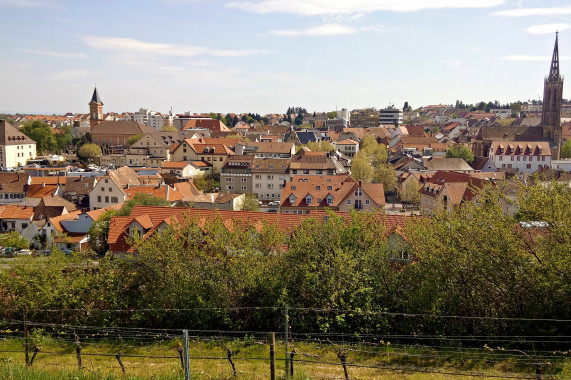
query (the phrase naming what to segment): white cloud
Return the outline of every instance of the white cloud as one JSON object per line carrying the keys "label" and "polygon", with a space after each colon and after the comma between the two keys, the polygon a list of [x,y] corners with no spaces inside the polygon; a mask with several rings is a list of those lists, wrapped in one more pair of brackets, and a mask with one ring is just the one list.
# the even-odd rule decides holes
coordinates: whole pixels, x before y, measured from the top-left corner
{"label": "white cloud", "polygon": [[82,59],[88,57],[84,54],[78,53],[63,53],[51,51],[38,50],[34,50],[30,49],[21,48],[17,50],[19,50],[28,53],[34,54],[54,57],[59,58],[65,58],[69,59],[78,58]]}
{"label": "white cloud", "polygon": [[567,15],[571,14],[571,6],[564,7],[542,8],[525,8],[517,9],[505,10],[494,12],[494,15],[508,17],[515,17],[538,16],[563,15]]}
{"label": "white cloud", "polygon": [[228,57],[246,56],[264,53],[266,51],[258,50],[227,50],[213,49],[199,46],[179,45],[160,43],[147,42],[129,38],[109,37],[85,37],[84,41],[91,47],[99,50],[123,53],[141,53],[146,55],[167,56],[191,56],[206,55]]}
{"label": "white cloud", "polygon": [[0,0],[0,7],[7,7],[30,8],[44,8],[61,9],[64,7],[59,3],[55,2],[46,0],[47,1],[23,0]]}
{"label": "white cloud", "polygon": [[97,72],[90,70],[78,69],[70,70],[62,71],[49,75],[49,79],[56,81],[73,80],[77,80],[89,78],[93,77],[98,74]]}
{"label": "white cloud", "polygon": [[[548,62],[553,58],[550,56],[545,56],[525,55],[509,55],[501,58],[503,59],[501,60],[516,61],[537,62]],[[571,57],[564,56],[560,56],[559,59],[560,61],[565,60],[569,60]]]}
{"label": "white cloud", "polygon": [[382,25],[374,25],[357,28],[348,25],[334,24],[325,24],[320,26],[304,29],[273,30],[270,31],[271,34],[282,36],[322,36],[345,35],[354,34],[362,32],[372,32],[379,33],[385,30]]}
{"label": "white cloud", "polygon": [[452,68],[458,69],[458,68],[462,67],[462,61],[457,59],[452,59],[448,60],[441,60],[440,62],[445,64]]}
{"label": "white cloud", "polygon": [[564,23],[560,23],[558,24],[549,24],[537,25],[531,26],[526,29],[527,32],[533,34],[549,34],[553,33],[557,31],[561,31],[569,29],[571,26],[568,24]]}
{"label": "white cloud", "polygon": [[406,12],[411,12],[429,9],[454,8],[485,8],[497,6],[503,4],[506,0],[433,0],[429,1],[425,0],[354,0],[350,1],[344,0],[263,0],[255,2],[247,1],[243,2],[235,1],[228,3],[228,7],[240,9],[256,13],[266,14],[269,13],[289,13],[307,16],[324,15],[367,13],[379,11]]}

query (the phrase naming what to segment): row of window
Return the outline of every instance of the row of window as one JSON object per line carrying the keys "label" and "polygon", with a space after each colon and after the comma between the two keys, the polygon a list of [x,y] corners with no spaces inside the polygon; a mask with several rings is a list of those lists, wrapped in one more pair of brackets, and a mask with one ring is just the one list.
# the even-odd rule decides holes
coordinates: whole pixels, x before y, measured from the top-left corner
{"label": "row of window", "polygon": [[[234,186],[232,185],[228,185],[227,188],[227,190],[234,190]],[[247,190],[247,186],[241,186],[241,190]]]}
{"label": "row of window", "polygon": [[[105,196],[104,199],[105,199],[105,203],[110,203],[110,199],[111,201],[111,203],[118,203],[118,197],[113,197]],[[102,202],[102,196],[97,196],[97,202]]]}
{"label": "row of window", "polygon": [[[547,156],[536,156],[537,158],[536,162],[537,161],[545,161],[545,157]],[[514,161],[514,157],[517,157],[517,161],[520,161],[520,157],[522,156],[509,156],[511,157],[511,161]],[[501,161],[502,161],[504,156],[497,156],[499,157],[498,160]],[[523,161],[527,161],[527,158],[528,156],[523,156]],[[529,161],[533,161],[533,156],[529,156],[529,157]]]}

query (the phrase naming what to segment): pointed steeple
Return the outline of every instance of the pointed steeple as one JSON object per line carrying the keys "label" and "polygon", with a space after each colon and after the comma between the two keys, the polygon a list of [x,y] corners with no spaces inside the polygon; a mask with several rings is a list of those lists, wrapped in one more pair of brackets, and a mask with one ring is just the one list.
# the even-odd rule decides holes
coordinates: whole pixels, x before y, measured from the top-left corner
{"label": "pointed steeple", "polygon": [[549,79],[560,79],[559,66],[558,43],[558,32],[556,32],[556,37],[551,65],[549,77]]}
{"label": "pointed steeple", "polygon": [[97,104],[99,104],[103,105],[98,94],[96,87],[95,86],[91,101],[90,103],[93,102]]}

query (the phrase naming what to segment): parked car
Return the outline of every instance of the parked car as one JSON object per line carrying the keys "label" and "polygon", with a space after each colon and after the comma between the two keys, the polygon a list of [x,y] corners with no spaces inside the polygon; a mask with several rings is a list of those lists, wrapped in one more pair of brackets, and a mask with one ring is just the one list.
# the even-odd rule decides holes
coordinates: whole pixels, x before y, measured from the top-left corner
{"label": "parked car", "polygon": [[23,250],[18,250],[14,252],[14,255],[23,256],[25,256],[32,255],[32,254],[31,250],[27,249],[21,249]]}

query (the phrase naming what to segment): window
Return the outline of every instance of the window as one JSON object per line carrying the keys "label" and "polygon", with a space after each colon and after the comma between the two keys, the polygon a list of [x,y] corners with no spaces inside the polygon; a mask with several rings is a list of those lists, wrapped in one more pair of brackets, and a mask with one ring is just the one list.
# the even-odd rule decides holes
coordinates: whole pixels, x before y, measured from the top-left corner
{"label": "window", "polygon": [[267,178],[269,180],[273,180],[273,175],[268,175]]}
{"label": "window", "polygon": [[103,192],[105,192],[105,188],[103,186],[101,190]]}
{"label": "window", "polygon": [[362,190],[359,188],[355,190],[355,196],[362,196]]}
{"label": "window", "polygon": [[319,186],[320,185],[316,186],[316,190],[320,190],[322,188]]}
{"label": "window", "polygon": [[543,161],[545,161],[545,156],[542,156],[541,159]]}
{"label": "window", "polygon": [[531,169],[531,164],[527,164],[526,167],[527,169]]}
{"label": "window", "polygon": [[328,205],[329,205],[333,203],[333,198],[330,194],[326,199]]}
{"label": "window", "polygon": [[503,160],[503,156],[499,156],[499,161],[502,161]]}
{"label": "window", "polygon": [[97,202],[101,202],[102,200],[101,201],[102,197],[101,196],[97,196]]}
{"label": "window", "polygon": [[268,184],[267,187],[269,189],[273,189],[273,187],[274,189],[273,184]]}
{"label": "window", "polygon": [[310,174],[310,171],[308,170],[303,170],[303,174]]}
{"label": "window", "polygon": [[109,203],[109,196],[105,196],[105,202],[108,203]]}
{"label": "window", "polygon": [[261,188],[261,184],[260,183],[256,183],[258,184],[255,184],[256,189],[257,188]]}
{"label": "window", "polygon": [[247,182],[247,178],[241,178],[241,182]]}
{"label": "window", "polygon": [[317,201],[317,203],[321,203],[322,202],[322,198],[318,198]]}
{"label": "window", "polygon": [[228,185],[230,186],[227,186],[228,191],[229,190],[233,190],[234,187],[232,185]]}
{"label": "window", "polygon": [[111,197],[111,203],[118,203],[118,197]]}
{"label": "window", "polygon": [[370,205],[370,200],[366,199],[368,200],[365,200],[365,204],[368,205]]}
{"label": "window", "polygon": [[316,172],[318,175],[323,173],[324,172],[320,169],[319,168]]}
{"label": "window", "polygon": [[308,205],[312,203],[312,198],[311,196],[307,196],[305,199],[305,200]]}
{"label": "window", "polygon": [[226,182],[229,182],[233,181],[233,178],[229,177],[226,177]]}
{"label": "window", "polygon": [[241,186],[241,190],[245,190],[248,188],[245,186]]}
{"label": "window", "polygon": [[297,170],[293,170],[293,174],[297,174]]}
{"label": "window", "polygon": [[110,186],[108,189],[109,192],[112,192],[112,188]]}
{"label": "window", "polygon": [[352,202],[351,199],[348,199],[347,202],[348,205],[351,205]]}
{"label": "window", "polygon": [[514,156],[511,156],[511,161],[514,161]]}
{"label": "window", "polygon": [[327,190],[332,190],[332,186],[327,186]]}
{"label": "window", "polygon": [[261,175],[257,174],[256,176],[255,174],[255,179],[261,179]]}
{"label": "window", "polygon": [[294,185],[292,186],[291,187],[292,190],[296,190],[296,186]]}

